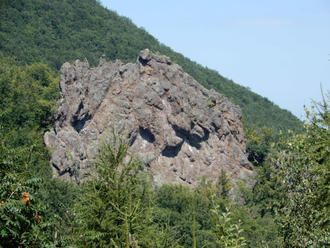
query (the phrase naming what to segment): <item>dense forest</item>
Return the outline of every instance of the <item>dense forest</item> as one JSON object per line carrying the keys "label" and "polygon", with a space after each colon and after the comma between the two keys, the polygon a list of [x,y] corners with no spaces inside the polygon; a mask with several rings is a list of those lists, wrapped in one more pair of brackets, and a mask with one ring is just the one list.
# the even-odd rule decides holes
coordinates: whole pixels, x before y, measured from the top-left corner
{"label": "dense forest", "polygon": [[[322,102],[313,104],[312,109],[306,109],[306,120],[303,124],[287,111],[282,110],[268,100],[197,64],[161,44],[144,30],[138,28],[128,19],[104,8],[95,0],[5,0],[0,3],[0,247],[222,247],[329,247],[329,212],[330,116],[330,93],[325,91]],[[43,143],[43,133],[51,127],[58,97],[59,68],[63,62],[87,58],[92,65],[96,65],[99,55],[104,54],[110,59],[135,60],[139,51],[146,47],[169,56],[206,87],[212,87],[241,106],[244,113],[246,132],[249,141],[247,149],[250,161],[255,165],[256,175],[254,188],[246,188],[243,184],[235,188],[236,200],[228,196],[233,185],[223,170],[215,184],[203,177],[199,186],[193,189],[178,185],[152,186],[150,176],[133,154],[128,154],[128,143],[121,135],[114,132],[110,141],[102,146],[93,165],[95,172],[87,182],[77,185],[54,179],[49,164],[49,153]]]}

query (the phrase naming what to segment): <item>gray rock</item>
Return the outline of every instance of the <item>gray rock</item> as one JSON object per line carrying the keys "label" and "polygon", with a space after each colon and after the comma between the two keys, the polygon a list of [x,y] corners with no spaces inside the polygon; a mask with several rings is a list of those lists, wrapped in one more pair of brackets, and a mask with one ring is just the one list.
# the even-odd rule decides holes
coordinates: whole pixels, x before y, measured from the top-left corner
{"label": "gray rock", "polygon": [[179,137],[174,134],[168,134],[166,137],[166,143],[168,146],[175,147],[181,143],[183,141],[182,138]]}
{"label": "gray rock", "polygon": [[44,142],[50,149],[54,175],[65,180],[70,180],[78,182],[85,179],[100,143],[110,135],[113,128],[125,134],[130,142],[131,146],[129,152],[138,155],[154,177],[155,184],[170,183],[181,183],[191,186],[195,186],[200,178],[204,176],[215,179],[219,176],[221,169],[225,169],[233,180],[243,180],[249,183],[253,172],[253,168],[246,158],[245,149],[245,139],[241,119],[241,109],[213,90],[208,90],[203,87],[177,65],[172,63],[168,57],[154,54],[146,49],[141,52],[135,64],[124,64],[120,61],[108,62],[102,57],[99,65],[95,68],[89,68],[88,62],[75,61],[74,64],[64,63],[61,69],[61,77],[60,86],[61,98],[58,103],[54,128],[45,134]]}

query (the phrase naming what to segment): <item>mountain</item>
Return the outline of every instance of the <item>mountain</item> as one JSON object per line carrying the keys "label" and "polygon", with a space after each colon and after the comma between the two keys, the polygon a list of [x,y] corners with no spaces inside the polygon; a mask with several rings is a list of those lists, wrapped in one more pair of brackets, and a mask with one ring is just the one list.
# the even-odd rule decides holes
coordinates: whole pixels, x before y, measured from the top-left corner
{"label": "mountain", "polygon": [[151,172],[156,184],[171,183],[179,183],[196,186],[201,177],[212,178],[215,182],[223,170],[235,181],[239,179],[249,183],[252,175],[252,167],[248,161],[245,152],[245,140],[241,118],[241,109],[213,90],[207,90],[196,81],[177,64],[173,64],[168,57],[156,55],[146,49],[141,52],[136,62],[125,64],[118,60],[114,63],[101,58],[98,67],[90,68],[87,61],[83,62],[76,60],[73,64],[65,63],[61,69],[61,79],[60,84],[61,96],[55,118],[55,124],[53,129],[45,134],[45,143],[52,153],[53,174],[63,179],[81,181],[90,170],[90,165],[102,141],[106,140],[113,129],[124,133],[130,141],[130,152],[140,158]]}
{"label": "mountain", "polygon": [[256,127],[268,126],[276,131],[290,129],[298,131],[301,126],[300,120],[286,110],[281,109],[267,99],[256,94],[245,87],[241,86],[222,76],[217,72],[204,67],[192,61],[168,47],[160,43],[143,29],[135,26],[128,18],[119,16],[114,12],[104,8],[97,0],[2,0],[0,4],[0,51],[6,56],[15,56],[24,64],[35,62],[43,62],[51,66],[54,70],[58,70],[65,61],[83,60],[86,58],[92,66],[96,65],[99,57],[103,54],[110,60],[120,59],[124,62],[133,62],[138,55],[139,51],[147,48],[153,51],[170,57],[172,61],[178,64],[201,84],[208,89],[212,88],[240,106],[243,111],[243,118],[249,126]]}

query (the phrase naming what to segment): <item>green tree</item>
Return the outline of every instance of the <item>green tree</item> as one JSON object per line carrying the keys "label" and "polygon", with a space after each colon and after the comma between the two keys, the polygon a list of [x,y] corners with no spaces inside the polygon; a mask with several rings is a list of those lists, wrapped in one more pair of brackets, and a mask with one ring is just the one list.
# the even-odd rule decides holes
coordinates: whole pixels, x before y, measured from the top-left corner
{"label": "green tree", "polygon": [[230,210],[227,207],[226,211],[221,211],[220,206],[215,203],[214,202],[212,210],[210,211],[213,213],[215,221],[217,238],[217,243],[219,247],[228,248],[236,248],[245,247],[246,245],[246,241],[242,233],[244,231],[241,227],[241,223],[240,219],[237,223],[233,223]]}
{"label": "green tree", "polygon": [[31,153],[33,153],[33,146],[28,149],[24,148],[16,148],[14,149],[6,147],[4,140],[0,138],[0,228],[0,247],[40,247],[52,244],[51,227],[48,222],[45,211],[47,206],[37,197],[42,183],[41,178],[36,178],[31,176],[28,171],[28,167],[31,166]]}
{"label": "green tree", "polygon": [[257,166],[262,166],[264,162],[266,159],[267,155],[270,151],[271,145],[271,143],[275,141],[274,132],[271,128],[264,126],[261,129],[256,126],[251,127],[252,125],[248,123],[244,123],[244,127],[245,133],[247,138],[246,151],[248,155],[248,160]]}
{"label": "green tree", "polygon": [[58,94],[57,81],[52,72],[47,66],[41,63],[19,67],[13,58],[5,57],[0,53],[0,146],[0,200],[1,204],[0,209],[0,219],[1,225],[0,244],[6,247],[40,247],[52,243],[52,225],[49,214],[45,210],[47,203],[42,196],[45,191],[43,178],[50,178],[49,158],[48,153],[42,142],[43,131],[51,124],[52,108]]}
{"label": "green tree", "polygon": [[280,171],[282,178],[282,186],[283,192],[281,204],[278,209],[278,218],[283,236],[284,247],[327,247],[329,244],[330,231],[329,233],[330,200],[329,183],[330,179],[329,175],[330,155],[330,132],[329,128],[330,120],[330,110],[329,106],[330,98],[329,91],[326,99],[324,96],[322,103],[313,104],[312,111],[307,111],[307,120],[305,124],[305,133],[292,136],[289,140],[283,141],[280,145],[281,151],[276,162],[280,167]]}
{"label": "green tree", "polygon": [[217,197],[225,199],[229,196],[229,193],[231,189],[231,185],[230,180],[227,175],[226,171],[223,168],[221,171],[220,177],[219,175],[218,179],[216,183],[216,186],[215,190],[216,190]]}
{"label": "green tree", "polygon": [[109,141],[102,146],[97,156],[94,164],[95,172],[91,173],[91,178],[82,185],[84,192],[81,196],[79,203],[75,206],[77,225],[77,242],[84,247],[152,247],[152,240],[148,240],[148,225],[151,221],[150,194],[150,189],[149,182],[141,168],[141,163],[128,154],[129,144],[120,137],[114,134]]}
{"label": "green tree", "polygon": [[[154,222],[159,226],[166,229],[169,233],[173,234],[173,236],[170,240],[167,236],[165,240],[168,240],[168,244],[174,247],[180,245],[183,247],[193,247],[194,239],[193,234],[197,232],[198,224],[193,222],[193,218],[196,218],[197,211],[195,211],[194,200],[194,196],[188,187],[181,185],[166,185],[166,184],[159,187],[155,189],[155,197],[154,218]],[[195,236],[195,241],[197,238]],[[164,243],[163,241],[160,243]]]}

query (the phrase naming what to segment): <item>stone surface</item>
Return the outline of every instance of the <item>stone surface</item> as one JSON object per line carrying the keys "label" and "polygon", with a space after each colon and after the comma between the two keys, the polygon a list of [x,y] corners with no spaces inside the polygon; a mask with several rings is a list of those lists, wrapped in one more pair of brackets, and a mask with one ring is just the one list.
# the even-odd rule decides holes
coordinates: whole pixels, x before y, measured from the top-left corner
{"label": "stone surface", "polygon": [[96,68],[90,68],[87,62],[76,61],[72,64],[66,63],[62,65],[60,85],[61,96],[55,116],[54,129],[44,134],[44,142],[50,149],[52,155],[51,160],[54,175],[67,180],[74,180],[78,182],[82,179],[90,167],[91,161],[97,150],[99,142],[110,133],[112,128],[125,133],[131,142],[130,152],[139,156],[153,176],[155,184],[170,183],[181,183],[194,186],[202,176],[216,179],[220,173],[221,169],[225,169],[233,180],[241,179],[248,182],[253,174],[252,167],[248,161],[245,152],[245,139],[242,127],[241,116],[241,109],[214,91],[205,89],[189,75],[183,71],[179,65],[173,64],[168,57],[155,55],[148,50],[143,50],[135,63],[124,64],[120,61],[108,62],[102,57],[99,64]]}

